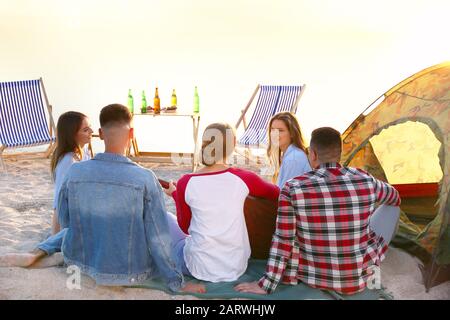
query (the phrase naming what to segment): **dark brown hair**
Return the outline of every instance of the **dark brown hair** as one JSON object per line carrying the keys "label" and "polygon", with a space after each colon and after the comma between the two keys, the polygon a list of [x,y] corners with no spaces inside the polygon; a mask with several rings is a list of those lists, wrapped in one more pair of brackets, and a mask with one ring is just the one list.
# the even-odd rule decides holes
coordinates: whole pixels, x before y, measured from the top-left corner
{"label": "dark brown hair", "polygon": [[325,161],[332,158],[340,157],[342,149],[342,142],[340,132],[330,127],[322,127],[314,130],[311,135],[310,148],[316,151],[320,160]]}
{"label": "dark brown hair", "polygon": [[52,176],[54,177],[56,167],[60,159],[68,152],[73,152],[81,161],[82,155],[82,151],[80,147],[77,143],[75,139],[77,132],[80,130],[83,120],[88,117],[80,112],[70,111],[62,114],[59,118],[57,123],[56,134],[56,148],[52,155],[51,160],[51,168]]}
{"label": "dark brown hair", "polygon": [[[228,157],[233,153],[234,149],[235,130],[229,124],[225,123],[214,123],[207,126],[202,136],[201,159],[202,164],[206,166],[211,166],[221,160],[224,160]],[[222,144],[221,149],[217,150],[216,146],[214,145],[217,141],[218,137],[222,139]],[[207,149],[210,149],[211,147],[210,154],[207,153]]]}
{"label": "dark brown hair", "polygon": [[111,104],[106,106],[101,110],[99,119],[101,127],[104,128],[113,125],[130,124],[132,119],[132,115],[127,107],[123,105],[119,104]]}

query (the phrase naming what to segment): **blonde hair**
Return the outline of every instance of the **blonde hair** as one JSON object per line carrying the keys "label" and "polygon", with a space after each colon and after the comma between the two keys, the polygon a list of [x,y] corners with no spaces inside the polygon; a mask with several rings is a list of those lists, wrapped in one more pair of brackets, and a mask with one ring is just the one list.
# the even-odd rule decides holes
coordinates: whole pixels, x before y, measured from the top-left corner
{"label": "blonde hair", "polygon": [[[234,140],[236,135],[233,127],[226,123],[213,123],[207,126],[202,136],[201,157],[201,161],[203,165],[207,166],[211,166],[215,164],[220,161],[224,161],[233,153],[234,149]],[[218,146],[216,144],[221,142],[217,140],[221,138],[222,144]],[[231,137],[231,141],[227,140]],[[231,136],[228,135],[231,133]]]}
{"label": "blonde hair", "polygon": [[278,177],[279,172],[281,164],[281,150],[278,146],[277,148],[272,144],[271,135],[271,127],[274,120],[278,120],[282,121],[288,129],[291,139],[291,144],[292,144],[306,153],[307,153],[302,133],[297,119],[293,113],[287,112],[281,112],[276,114],[270,119],[268,127],[268,139],[269,143],[267,151],[267,156],[273,173],[272,180],[275,183]]}

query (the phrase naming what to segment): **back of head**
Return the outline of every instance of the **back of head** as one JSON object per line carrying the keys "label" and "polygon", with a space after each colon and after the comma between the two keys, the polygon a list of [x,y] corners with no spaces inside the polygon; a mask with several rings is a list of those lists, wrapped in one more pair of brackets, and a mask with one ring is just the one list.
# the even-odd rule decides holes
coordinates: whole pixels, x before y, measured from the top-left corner
{"label": "back of head", "polygon": [[113,127],[120,127],[124,125],[131,125],[132,115],[128,108],[123,105],[119,104],[110,104],[102,109],[100,113],[100,122],[101,128],[106,129]]}
{"label": "back of head", "polygon": [[131,125],[132,119],[132,115],[128,109],[128,108],[120,104],[110,104],[101,110],[99,119],[101,127],[100,130],[100,138],[105,142],[105,153],[115,153],[125,155],[126,151],[133,136],[133,130]]}
{"label": "back of head", "polygon": [[79,146],[76,141],[76,136],[82,125],[83,121],[87,116],[79,112],[73,111],[69,111],[60,115],[58,119],[56,131],[56,148],[52,156],[51,161],[51,170],[53,174],[59,161],[66,153],[70,152],[74,152],[81,160],[82,152]]}
{"label": "back of head", "polygon": [[235,145],[235,132],[233,128],[229,124],[225,123],[214,123],[207,126],[204,132],[202,137],[201,158],[202,164],[206,166],[211,166],[217,163],[225,162],[228,157],[233,153]]}
{"label": "back of head", "polygon": [[311,135],[310,149],[316,152],[319,159],[321,163],[330,162],[339,162],[340,160],[342,149],[342,142],[340,132],[330,127],[322,127],[314,130]]}

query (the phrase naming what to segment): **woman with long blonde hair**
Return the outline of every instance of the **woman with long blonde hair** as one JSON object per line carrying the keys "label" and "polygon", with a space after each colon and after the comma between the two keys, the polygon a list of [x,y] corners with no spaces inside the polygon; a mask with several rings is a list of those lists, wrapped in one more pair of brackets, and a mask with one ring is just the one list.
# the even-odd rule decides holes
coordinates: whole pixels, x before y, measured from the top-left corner
{"label": "woman with long blonde hair", "polygon": [[269,122],[268,135],[269,133],[269,145],[267,150],[267,154],[273,173],[272,180],[282,189],[286,181],[311,170],[307,156],[307,152],[299,124],[295,116],[289,112],[281,112],[273,116]]}
{"label": "woman with long blonde hair", "polygon": [[175,251],[184,274],[191,275],[200,280],[213,282],[228,281],[235,281],[245,272],[251,252],[249,237],[243,210],[247,195],[277,201],[279,194],[278,187],[265,181],[256,174],[250,171],[229,166],[227,160],[232,154],[235,148],[236,141],[235,132],[229,124],[223,123],[213,123],[206,128],[202,137],[201,159],[204,167],[195,173],[183,175],[176,185],[170,183],[168,188],[164,190],[166,194],[174,198],[177,210],[177,215],[168,214],[169,226]]}

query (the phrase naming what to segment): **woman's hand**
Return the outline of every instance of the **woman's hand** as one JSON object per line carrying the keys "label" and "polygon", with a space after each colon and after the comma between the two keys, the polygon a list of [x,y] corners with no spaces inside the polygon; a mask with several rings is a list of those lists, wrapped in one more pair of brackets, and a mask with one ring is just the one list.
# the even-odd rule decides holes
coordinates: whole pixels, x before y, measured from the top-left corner
{"label": "woman's hand", "polygon": [[163,190],[168,196],[172,196],[172,194],[175,190],[176,192],[176,187],[172,180],[169,183],[169,187],[167,189],[163,188]]}

